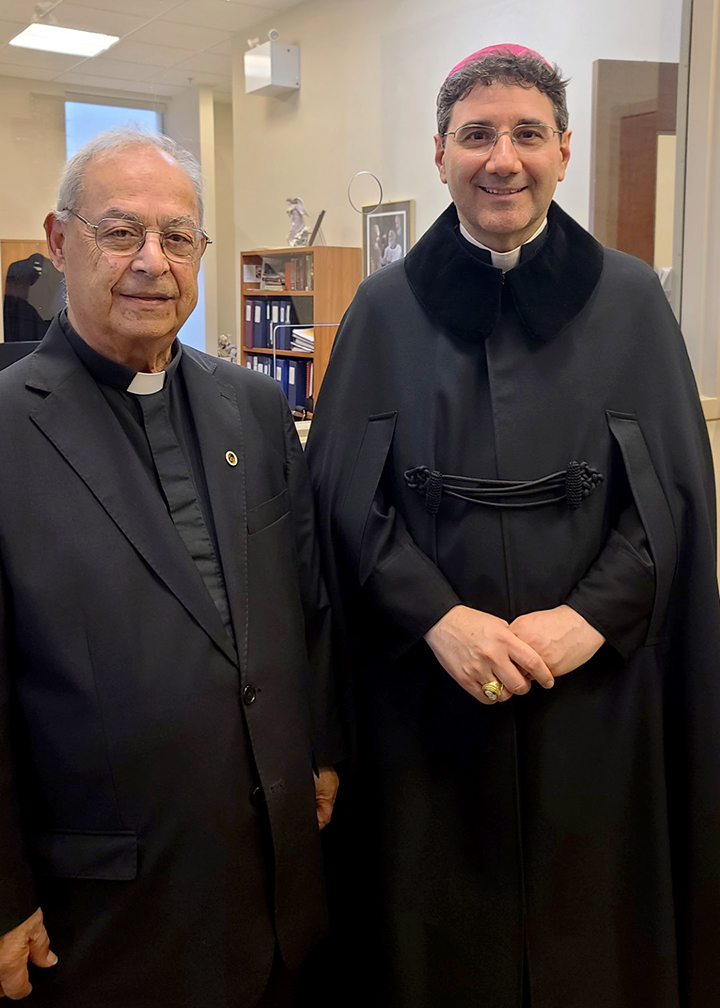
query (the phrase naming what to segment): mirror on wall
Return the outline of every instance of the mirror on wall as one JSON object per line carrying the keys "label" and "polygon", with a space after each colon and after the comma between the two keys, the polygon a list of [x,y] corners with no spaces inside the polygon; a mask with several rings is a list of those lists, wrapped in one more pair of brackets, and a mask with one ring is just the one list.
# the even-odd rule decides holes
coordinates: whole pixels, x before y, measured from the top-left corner
{"label": "mirror on wall", "polygon": [[591,176],[591,230],[603,244],[637,256],[655,269],[668,293],[671,287],[675,201],[676,142],[678,87],[678,64],[669,62],[613,60],[597,60],[594,65],[593,94],[593,150]]}

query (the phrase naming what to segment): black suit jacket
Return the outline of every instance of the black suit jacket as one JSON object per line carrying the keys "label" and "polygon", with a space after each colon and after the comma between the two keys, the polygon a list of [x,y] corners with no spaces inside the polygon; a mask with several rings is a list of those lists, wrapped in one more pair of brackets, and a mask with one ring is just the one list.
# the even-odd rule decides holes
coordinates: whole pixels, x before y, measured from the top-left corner
{"label": "black suit jacket", "polygon": [[329,710],[328,608],[320,577],[303,455],[283,395],[275,382],[185,347],[183,369],[205,469],[237,648],[237,660],[217,611],[177,531],[98,388],[55,321],[38,351],[0,374],[0,559],[2,579],[2,652],[0,656],[0,934],[18,924],[41,905],[60,964],[53,971],[34,971],[34,1004],[66,1008],[254,1005],[265,983],[277,940],[286,963],[296,966],[325,932],[325,915],[311,767],[341,755]]}

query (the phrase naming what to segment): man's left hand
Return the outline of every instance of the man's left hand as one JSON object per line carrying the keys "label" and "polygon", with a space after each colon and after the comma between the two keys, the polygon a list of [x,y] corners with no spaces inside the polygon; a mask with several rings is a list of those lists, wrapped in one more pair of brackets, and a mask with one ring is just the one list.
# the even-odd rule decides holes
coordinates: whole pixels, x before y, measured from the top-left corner
{"label": "man's left hand", "polygon": [[319,776],[314,778],[316,802],[316,810],[319,829],[323,829],[330,821],[339,783],[338,776],[332,767],[325,767],[319,769]]}
{"label": "man's left hand", "polygon": [[533,612],[520,616],[510,624],[509,629],[519,638],[529,645],[542,657],[554,676],[561,676],[574,670],[589,660],[604,643],[605,638],[578,613],[568,605],[562,605],[553,609]]}

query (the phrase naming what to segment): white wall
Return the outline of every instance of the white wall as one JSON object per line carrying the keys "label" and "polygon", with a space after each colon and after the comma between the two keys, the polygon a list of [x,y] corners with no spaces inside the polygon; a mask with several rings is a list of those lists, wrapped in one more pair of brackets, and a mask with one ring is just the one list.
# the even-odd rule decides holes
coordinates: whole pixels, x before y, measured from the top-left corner
{"label": "white wall", "polygon": [[0,239],[43,239],[43,219],[54,206],[59,175],[65,160],[65,129],[64,112],[65,88],[50,83],[0,76],[0,152]]}
{"label": "white wall", "polygon": [[[204,192],[204,227],[211,235],[215,228],[214,102],[211,89],[203,85],[188,88],[168,102],[164,120],[164,132],[196,156],[202,167]],[[193,347],[213,353],[217,351],[217,285],[216,252],[211,244],[203,258],[199,278],[199,293],[197,306],[182,328],[181,340]]]}
{"label": "white wall", "polygon": [[312,219],[321,208],[328,210],[323,229],[328,244],[360,245],[362,220],[348,205],[346,190],[352,175],[362,168],[376,173],[382,181],[386,200],[416,198],[418,236],[447,204],[447,190],[439,183],[432,159],[435,97],[446,72],[463,56],[488,44],[513,40],[536,49],[558,64],[572,78],[568,93],[574,137],[572,166],[557,198],[583,225],[588,221],[592,63],[597,59],[678,61],[680,43],[681,0],[608,0],[586,4],[574,0],[471,0],[310,0],[252,29],[262,40],[271,26],[280,30],[281,40],[301,46],[301,91],[284,98],[245,96],[242,62],[246,39],[235,37],[233,84],[237,236],[241,248],[284,243],[288,231],[284,198],[301,195]]}
{"label": "white wall", "polygon": [[212,235],[216,255],[217,273],[217,332],[232,336],[231,342],[235,342],[236,328],[235,263],[234,200],[233,183],[233,149],[232,108],[231,103],[216,101],[214,108],[215,138],[215,176],[216,214],[215,231]]}

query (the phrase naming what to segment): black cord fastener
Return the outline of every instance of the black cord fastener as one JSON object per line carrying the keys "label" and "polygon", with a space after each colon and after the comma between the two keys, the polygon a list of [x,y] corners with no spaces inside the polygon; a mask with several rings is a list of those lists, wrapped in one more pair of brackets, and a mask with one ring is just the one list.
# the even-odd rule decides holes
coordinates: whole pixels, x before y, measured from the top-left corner
{"label": "black cord fastener", "polygon": [[565,469],[531,481],[511,481],[473,478],[443,473],[420,466],[406,471],[404,475],[407,486],[425,498],[425,508],[431,514],[437,514],[443,495],[487,506],[513,508],[541,506],[547,504],[566,501],[570,508],[577,509],[604,479],[603,475],[586,462],[571,461]]}

